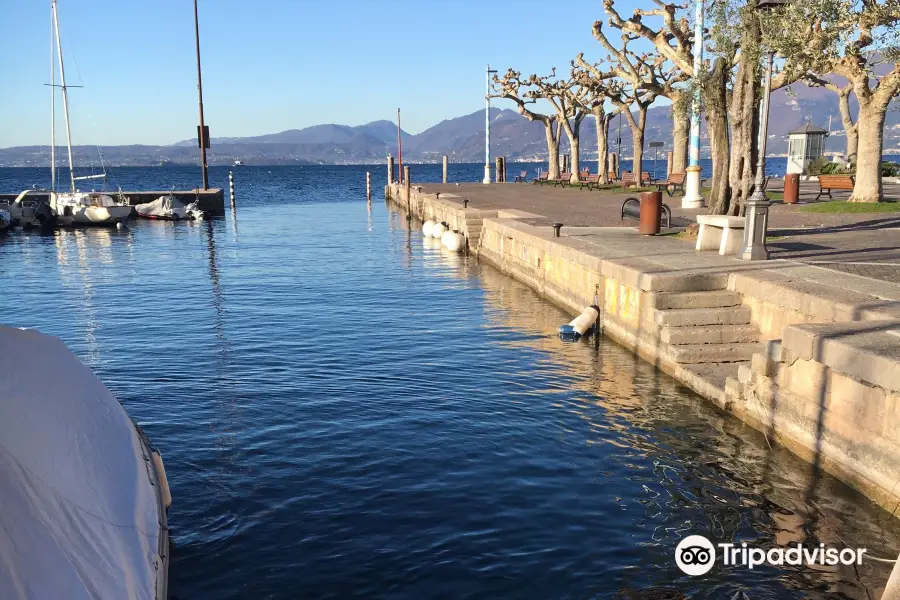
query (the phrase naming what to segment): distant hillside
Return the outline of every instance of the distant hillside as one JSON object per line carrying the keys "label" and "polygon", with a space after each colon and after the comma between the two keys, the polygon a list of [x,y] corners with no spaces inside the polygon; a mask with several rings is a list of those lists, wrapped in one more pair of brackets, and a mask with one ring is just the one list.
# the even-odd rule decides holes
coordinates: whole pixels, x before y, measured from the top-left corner
{"label": "distant hillside", "polygon": [[[387,154],[396,154],[396,124],[388,119],[357,126],[325,124],[258,136],[235,138],[213,138],[208,156],[211,165],[228,165],[239,159],[245,164],[352,164],[381,162]],[[827,141],[827,151],[842,152],[845,144],[838,111],[836,95],[824,89],[795,85],[791,91],[779,90],[773,94],[769,132],[769,153],[784,154],[787,147],[786,133],[809,120],[818,125],[828,127],[830,116],[832,134]],[[445,153],[453,162],[480,162],[484,155],[484,111],[477,112],[443,121],[415,135],[402,132],[404,161],[437,162]],[[492,154],[511,160],[547,160],[543,125],[529,121],[510,108],[493,108],[491,112]],[[198,164],[197,140],[191,138],[169,146],[109,146],[101,148],[106,165]],[[31,146],[0,149],[0,166],[43,166],[49,163],[49,146]],[[663,141],[667,147],[671,144],[671,118],[668,106],[658,106],[649,110],[645,141]],[[900,111],[888,111],[885,132],[885,153],[900,153]],[[589,116],[583,122],[580,133],[583,160],[596,158],[596,136],[594,120]],[[99,163],[95,147],[79,147],[75,151],[76,163],[82,167]],[[630,129],[622,118],[622,155],[627,158],[632,154]],[[615,152],[619,119],[614,119],[610,133],[610,150]],[[563,133],[561,148],[564,153],[568,145]],[[56,155],[65,161],[65,152]],[[708,157],[708,148],[700,153]],[[706,146],[705,132],[701,143]]]}

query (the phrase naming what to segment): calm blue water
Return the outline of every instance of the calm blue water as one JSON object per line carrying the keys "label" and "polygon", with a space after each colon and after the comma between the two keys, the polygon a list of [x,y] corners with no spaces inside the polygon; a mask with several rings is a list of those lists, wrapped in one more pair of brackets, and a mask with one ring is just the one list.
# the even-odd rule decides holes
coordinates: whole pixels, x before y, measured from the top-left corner
{"label": "calm blue water", "polygon": [[[876,556],[896,557],[900,545],[898,522],[828,476],[809,477],[809,465],[782,451],[771,452],[762,437],[611,342],[563,344],[554,332],[568,317],[495,269],[437,248],[378,198],[368,208],[363,197],[365,167],[238,168],[238,216],[202,223],[138,222],[123,232],[102,229],[62,230],[50,235],[17,232],[0,239],[0,306],[5,322],[59,335],[101,377],[162,450],[173,492],[171,594],[181,600],[241,598],[612,598],[625,589],[674,588],[694,598],[725,599],[741,588],[753,598],[868,598],[888,577],[889,565],[869,561],[856,570],[714,568],[704,579],[682,576],[671,559],[676,543],[691,532],[770,546],[798,541],[867,547]],[[115,171],[124,188],[189,187],[197,182],[194,169],[123,169]],[[42,182],[43,172],[0,168],[0,192]],[[228,170],[212,169],[212,183],[223,186]],[[441,175],[437,166],[417,167],[423,178]],[[377,191],[384,182],[383,169],[370,168]]]}

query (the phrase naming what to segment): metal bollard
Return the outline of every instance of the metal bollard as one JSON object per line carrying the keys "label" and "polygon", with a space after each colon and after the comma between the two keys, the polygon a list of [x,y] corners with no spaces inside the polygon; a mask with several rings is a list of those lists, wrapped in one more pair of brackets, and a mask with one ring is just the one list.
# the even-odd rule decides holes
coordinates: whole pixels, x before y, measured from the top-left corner
{"label": "metal bollard", "polygon": [[463,199],[463,207],[466,208],[467,208],[469,201],[469,200],[470,199],[467,198]]}
{"label": "metal bollard", "polygon": [[234,185],[234,179],[233,172],[229,170],[229,182],[230,200],[232,211],[236,208],[235,194]]}
{"label": "metal bollard", "polygon": [[556,222],[552,225],[554,232],[553,237],[557,237],[556,238],[560,237],[560,231],[563,224],[564,223]]}

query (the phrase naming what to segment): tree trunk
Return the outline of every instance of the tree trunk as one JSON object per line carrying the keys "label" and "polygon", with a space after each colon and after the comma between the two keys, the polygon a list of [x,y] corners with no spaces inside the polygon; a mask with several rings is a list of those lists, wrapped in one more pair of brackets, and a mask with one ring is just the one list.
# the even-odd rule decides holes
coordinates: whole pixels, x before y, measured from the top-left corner
{"label": "tree trunk", "polygon": [[852,114],[850,108],[849,99],[852,88],[849,86],[838,91],[839,101],[839,109],[843,127],[846,135],[846,158],[850,162],[855,164],[858,150],[858,125],[853,122]]}
{"label": "tree trunk", "polygon": [[554,132],[554,125],[555,123],[553,119],[542,120],[545,130],[545,134],[548,152],[548,177],[556,180],[559,176],[559,145],[558,130]]}
{"label": "tree trunk", "polygon": [[580,125],[583,118],[583,114],[573,118],[571,123],[566,119],[562,120],[564,130],[565,130],[569,143],[570,164],[569,169],[571,173],[570,179],[570,183],[576,183],[580,181]]}
{"label": "tree trunk", "polygon": [[644,135],[646,123],[647,107],[638,106],[638,119],[636,123],[632,116],[629,120],[632,129],[633,151],[632,171],[635,177],[635,180],[639,185],[641,181],[642,163],[644,142]]}
{"label": "tree trunk", "polygon": [[729,185],[731,193],[728,212],[734,215],[742,214],[744,202],[748,199],[753,189],[756,158],[758,152],[760,81],[760,69],[758,53],[743,49],[758,47],[760,36],[759,21],[757,15],[748,15],[744,20],[746,27],[742,35],[741,52],[731,100],[731,146],[729,166]]}
{"label": "tree trunk", "polygon": [[680,94],[673,98],[672,110],[673,124],[673,157],[671,167],[671,173],[684,173],[688,164],[688,151],[690,120],[690,114],[687,108],[687,99],[680,96],[684,94]]}
{"label": "tree trunk", "polygon": [[880,165],[883,146],[883,130],[885,118],[886,106],[871,100],[865,103],[860,98],[860,108],[857,121],[858,131],[858,146],[855,183],[850,202],[878,202],[882,200],[882,185]]}
{"label": "tree trunk", "polygon": [[728,69],[724,59],[720,57],[715,61],[707,83],[703,90],[706,111],[707,131],[710,143],[713,168],[713,172],[708,209],[708,214],[727,214],[729,207],[730,191],[728,178],[729,168],[729,147],[727,105],[727,77]]}
{"label": "tree trunk", "polygon": [[598,173],[600,177],[599,182],[602,184],[608,184],[608,170],[607,166],[608,156],[608,132],[609,122],[602,106],[599,106],[592,109],[596,124],[597,150]]}

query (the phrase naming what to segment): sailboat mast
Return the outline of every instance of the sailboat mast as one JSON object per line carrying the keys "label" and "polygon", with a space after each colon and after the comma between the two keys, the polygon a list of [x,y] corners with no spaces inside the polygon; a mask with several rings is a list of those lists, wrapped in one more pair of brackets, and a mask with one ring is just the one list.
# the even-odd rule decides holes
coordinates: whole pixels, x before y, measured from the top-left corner
{"label": "sailboat mast", "polygon": [[51,15],[50,50],[50,59],[51,81],[50,85],[51,93],[51,146],[50,155],[51,171],[51,192],[56,192],[56,175],[55,134],[55,68],[54,61],[55,57],[54,42],[54,22]]}
{"label": "sailboat mast", "polygon": [[60,72],[62,94],[63,98],[66,132],[69,167],[71,192],[75,193],[75,181],[69,115],[67,90],[65,77],[64,64],[61,47],[57,7],[57,0],[51,0],[52,4],[52,10]]}

